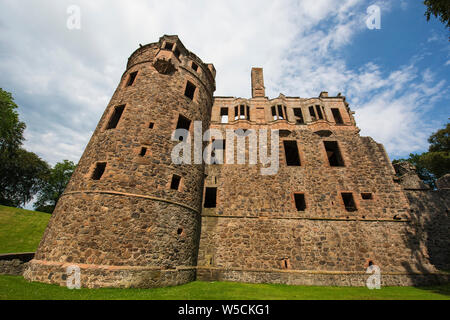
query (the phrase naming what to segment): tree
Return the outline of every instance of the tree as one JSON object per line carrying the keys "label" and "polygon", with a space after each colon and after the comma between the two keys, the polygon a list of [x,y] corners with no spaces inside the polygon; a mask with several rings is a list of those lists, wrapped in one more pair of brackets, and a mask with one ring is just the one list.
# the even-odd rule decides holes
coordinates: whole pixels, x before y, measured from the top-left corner
{"label": "tree", "polygon": [[24,138],[23,133],[26,127],[24,123],[19,120],[19,116],[16,110],[18,107],[15,103],[11,94],[0,88],[0,204],[19,207],[32,199],[39,189],[42,181],[49,170],[48,164],[36,155],[21,148]]}
{"label": "tree", "polygon": [[437,19],[439,17],[440,21],[444,24],[446,25],[446,27],[450,29],[450,1],[446,0],[425,0],[424,3],[427,7],[427,12],[426,10],[425,15],[427,19],[428,22],[432,16],[430,15],[434,15]]}
{"label": "tree", "polygon": [[450,172],[450,123],[448,123],[445,128],[439,130],[430,136],[428,140],[430,144],[429,151],[421,154],[410,154],[409,159],[404,159],[394,160],[394,163],[402,161],[407,161],[413,164],[416,168],[419,177],[426,183],[434,188],[435,184],[435,180]]}
{"label": "tree", "polygon": [[31,200],[35,194],[39,191],[43,181],[48,174],[49,168],[48,164],[33,153],[20,148],[13,150],[0,153],[0,204],[10,206],[18,207],[25,204]]}
{"label": "tree", "polygon": [[430,144],[429,151],[432,152],[450,152],[450,123],[448,123],[444,129],[439,130],[435,133],[431,135],[428,141]]}
{"label": "tree", "polygon": [[59,162],[50,170],[49,174],[44,181],[42,186],[38,193],[37,200],[34,205],[35,210],[43,212],[52,213],[60,197],[64,191],[76,167],[76,166],[72,161],[64,160],[63,162]]}
{"label": "tree", "polygon": [[0,152],[7,150],[12,151],[10,150],[17,149],[21,145],[24,139],[23,134],[25,127],[25,123],[19,121],[19,117],[17,112],[15,111],[18,107],[15,103],[11,94],[12,93],[7,92],[0,88]]}

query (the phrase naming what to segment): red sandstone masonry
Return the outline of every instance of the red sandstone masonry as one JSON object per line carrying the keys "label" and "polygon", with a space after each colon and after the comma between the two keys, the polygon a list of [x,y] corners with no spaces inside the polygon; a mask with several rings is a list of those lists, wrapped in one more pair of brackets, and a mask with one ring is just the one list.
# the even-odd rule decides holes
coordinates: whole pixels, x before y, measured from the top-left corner
{"label": "red sandstone masonry", "polygon": [[[369,137],[361,137],[351,110],[343,96],[331,97],[325,92],[314,98],[287,97],[282,95],[274,99],[266,98],[262,69],[252,70],[252,98],[214,97],[216,72],[212,64],[206,64],[186,49],[176,36],[162,36],[159,42],[143,46],[130,55],[125,72],[56,208],[35,256],[24,275],[29,280],[65,285],[65,267],[75,264],[81,267],[81,284],[86,287],[156,287],[182,284],[196,279],[316,285],[365,285],[367,263],[372,261],[381,267],[383,285],[411,285],[448,281],[448,274],[438,273],[436,266],[448,269],[448,258],[442,257],[448,250],[448,203],[441,194],[404,190],[382,146]],[[280,167],[277,175],[265,176],[260,174],[261,165],[173,165],[170,150],[179,143],[171,140],[180,115],[192,121],[189,130],[193,136],[194,121],[202,121],[204,131],[212,127],[225,133],[227,129],[280,130]],[[301,166],[286,166],[283,140],[297,141]],[[339,147],[345,166],[331,167],[323,141],[335,141]],[[217,187],[217,208],[202,208],[205,187]],[[358,210],[350,212],[344,208],[341,192],[352,193]],[[234,120],[235,106],[248,105],[250,119]],[[115,107],[125,105],[124,110],[114,129],[108,129]],[[305,194],[306,210],[297,212],[293,193]],[[285,106],[285,119],[273,120],[271,106]],[[106,162],[105,171],[99,180],[92,179],[98,162]],[[228,124],[220,123],[221,108],[229,108]],[[184,94],[188,82],[196,87],[192,100]],[[177,191],[170,188],[173,174],[182,178]],[[304,124],[296,124],[294,108],[301,108]],[[343,123],[337,124],[331,109],[338,109]],[[131,86],[127,85],[133,72],[138,74]],[[363,199],[361,193],[372,193],[372,200]],[[323,119],[318,119],[317,106],[321,110]],[[309,114],[313,105],[316,119]],[[165,49],[168,42],[173,44],[170,50]],[[433,239],[433,234],[439,235],[440,240]]]}

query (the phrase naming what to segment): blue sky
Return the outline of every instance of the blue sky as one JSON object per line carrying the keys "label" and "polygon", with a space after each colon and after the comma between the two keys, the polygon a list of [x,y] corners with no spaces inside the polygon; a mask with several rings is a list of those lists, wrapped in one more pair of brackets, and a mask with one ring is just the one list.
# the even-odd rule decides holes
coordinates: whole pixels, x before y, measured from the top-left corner
{"label": "blue sky", "polygon": [[[409,153],[425,151],[428,146],[427,139],[430,134],[443,126],[450,116],[449,86],[450,56],[449,31],[435,18],[428,22],[424,16],[425,8],[421,1],[394,0],[390,1],[327,0],[281,1],[185,1],[53,0],[0,0],[0,87],[14,94],[21,118],[27,125],[25,147],[52,164],[65,159],[78,161],[125,68],[127,58],[139,45],[157,41],[162,34],[178,34],[185,45],[205,62],[213,62],[217,70],[217,95],[250,97],[250,69],[255,66],[264,68],[266,91],[271,99],[282,93],[289,96],[314,97],[324,90],[334,95],[340,92],[347,97],[363,136],[371,136],[386,147],[391,159],[406,157]],[[81,30],[67,30],[67,6],[77,4],[81,10]],[[377,5],[381,11],[381,30],[369,30],[365,24],[369,5]]]}

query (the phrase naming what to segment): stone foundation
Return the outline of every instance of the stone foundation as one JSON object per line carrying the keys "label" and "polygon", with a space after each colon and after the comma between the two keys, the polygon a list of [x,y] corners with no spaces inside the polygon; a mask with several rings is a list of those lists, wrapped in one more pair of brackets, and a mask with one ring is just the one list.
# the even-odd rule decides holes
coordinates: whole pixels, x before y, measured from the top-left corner
{"label": "stone foundation", "polygon": [[13,253],[9,254],[0,254],[0,274],[5,275],[22,275],[27,266],[27,263],[34,257],[34,253]]}
{"label": "stone foundation", "polygon": [[[255,283],[264,283],[294,285],[317,286],[348,286],[361,287],[366,286],[366,281],[370,275],[363,272],[341,271],[324,271],[302,270],[291,270],[287,271],[277,270],[247,269],[230,269],[216,268],[198,267],[197,272],[197,280],[202,281],[225,281]],[[381,286],[418,286],[444,284],[450,282],[450,274],[446,273],[408,273],[397,272],[381,273]]]}
{"label": "stone foundation", "polygon": [[[175,286],[190,282],[195,280],[195,267],[178,267],[175,269],[163,269],[156,267],[111,266],[101,265],[97,265],[77,264],[80,268],[81,283],[82,287],[93,288],[107,287],[122,288],[147,288],[171,286]],[[25,279],[32,281],[36,281],[51,284],[56,284],[62,286],[66,286],[67,273],[66,272],[67,267],[73,265],[68,263],[51,262],[39,260],[32,260],[24,274]]]}

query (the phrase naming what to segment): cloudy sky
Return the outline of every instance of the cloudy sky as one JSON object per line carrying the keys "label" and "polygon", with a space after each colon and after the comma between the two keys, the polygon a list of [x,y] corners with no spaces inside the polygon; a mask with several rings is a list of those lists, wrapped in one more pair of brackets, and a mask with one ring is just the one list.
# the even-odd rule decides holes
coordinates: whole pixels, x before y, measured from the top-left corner
{"label": "cloudy sky", "polygon": [[[426,23],[422,1],[393,0],[389,1],[327,0],[279,1],[224,1],[141,1],[97,0],[93,1],[37,0],[0,0],[0,87],[14,94],[21,118],[27,125],[25,147],[52,164],[65,159],[78,161],[125,68],[128,57],[139,45],[157,41],[162,34],[178,34],[187,48],[195,53],[205,62],[213,62],[217,70],[217,95],[250,97],[250,67],[264,67],[266,92],[271,99],[282,93],[289,96],[316,97],[322,90],[334,95],[340,92],[345,95],[356,116],[362,135],[371,136],[384,145],[392,159],[427,150],[427,137],[446,123],[449,116],[450,46],[448,30],[436,19]],[[381,11],[381,29],[368,29],[367,24],[367,7],[377,5]],[[81,11],[81,29],[67,29],[68,10],[69,5],[77,5]]]}

